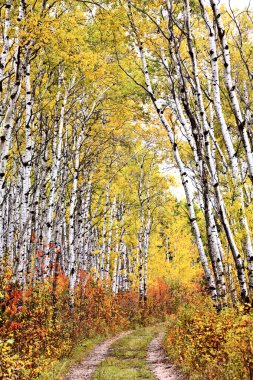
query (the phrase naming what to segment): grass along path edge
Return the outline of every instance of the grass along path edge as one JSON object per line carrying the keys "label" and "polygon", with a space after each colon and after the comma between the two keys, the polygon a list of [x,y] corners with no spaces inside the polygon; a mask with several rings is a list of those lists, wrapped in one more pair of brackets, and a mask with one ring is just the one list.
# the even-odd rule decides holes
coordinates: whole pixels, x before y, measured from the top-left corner
{"label": "grass along path edge", "polygon": [[97,345],[103,342],[113,336],[115,334],[109,334],[107,335],[98,335],[92,338],[86,338],[80,341],[77,346],[73,348],[73,349],[69,355],[57,361],[52,362],[51,366],[48,367],[38,378],[38,380],[63,380],[66,375],[70,370],[72,368],[82,362],[91,351]]}
{"label": "grass along path edge", "polygon": [[165,330],[165,325],[161,324],[153,326],[143,327],[133,331],[132,333],[125,337],[116,341],[110,348],[109,355],[98,367],[92,377],[92,380],[147,380],[155,380],[156,378],[150,369],[147,360],[147,353],[150,342],[154,339],[157,334]]}

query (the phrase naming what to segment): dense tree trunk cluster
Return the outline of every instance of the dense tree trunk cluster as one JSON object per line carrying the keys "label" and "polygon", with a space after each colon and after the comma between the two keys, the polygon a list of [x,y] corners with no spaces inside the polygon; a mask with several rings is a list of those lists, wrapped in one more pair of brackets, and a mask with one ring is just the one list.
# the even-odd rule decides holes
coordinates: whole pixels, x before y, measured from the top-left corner
{"label": "dense tree trunk cluster", "polygon": [[[210,5],[203,1],[177,1],[169,0],[142,6],[139,2],[128,0],[124,6],[128,16],[131,42],[137,51],[141,62],[146,92],[151,100],[161,123],[167,132],[176,164],[179,170],[188,205],[189,217],[198,247],[200,257],[212,298],[222,306],[235,301],[237,297],[234,283],[239,286],[240,299],[247,303],[252,297],[252,269],[253,262],[251,208],[252,182],[252,164],[253,152],[250,109],[252,100],[248,93],[251,88],[251,66],[249,62],[251,52],[246,49],[252,25],[249,9],[236,15],[233,11],[230,15],[219,5],[219,1],[211,0]],[[206,235],[201,234],[199,223],[195,210],[195,202],[201,207],[205,220]],[[141,26],[146,24],[146,30]]]}
{"label": "dense tree trunk cluster", "polygon": [[[145,138],[133,138],[133,113],[138,111],[138,107],[127,101],[123,104],[116,94],[122,86],[118,66],[111,58],[111,52],[97,51],[97,42],[89,32],[94,26],[92,10],[75,4],[72,10],[60,2],[33,2],[21,0],[19,4],[11,0],[7,0],[0,10],[3,24],[1,45],[0,86],[1,107],[0,190],[0,265],[10,265],[13,275],[13,280],[25,289],[56,276],[61,272],[68,276],[71,304],[73,308],[75,288],[82,274],[106,283],[116,293],[129,290],[135,278],[138,279],[141,303],[145,299],[147,290],[149,243],[153,220],[159,215],[159,209],[169,197],[166,188],[153,185],[159,172],[157,156],[149,152]],[[75,22],[79,15],[79,11],[85,19],[77,31]],[[130,118],[127,113],[128,107],[131,111]]]}
{"label": "dense tree trunk cluster", "polygon": [[117,3],[42,2],[6,0],[0,9],[2,22],[0,66],[0,258],[3,266],[8,262],[13,272],[13,279],[25,288],[39,281],[45,281],[61,271],[68,276],[71,302],[73,307],[75,287],[82,272],[109,285],[115,293],[129,290],[134,282],[139,291],[141,302],[146,300],[149,269],[149,248],[162,240],[166,261],[170,261],[168,232],[163,224],[164,206],[169,199],[168,182],[161,174],[160,165],[164,159],[164,136],[157,128],[157,121],[164,127],[170,146],[170,154],[179,171],[186,198],[189,220],[198,250],[208,288],[215,303],[220,306],[251,300],[253,285],[252,206],[253,156],[251,95],[252,68],[250,64],[252,23],[250,10],[239,13],[225,11],[216,0],[211,0],[209,5],[202,0],[166,1],[145,3],[129,0]]}

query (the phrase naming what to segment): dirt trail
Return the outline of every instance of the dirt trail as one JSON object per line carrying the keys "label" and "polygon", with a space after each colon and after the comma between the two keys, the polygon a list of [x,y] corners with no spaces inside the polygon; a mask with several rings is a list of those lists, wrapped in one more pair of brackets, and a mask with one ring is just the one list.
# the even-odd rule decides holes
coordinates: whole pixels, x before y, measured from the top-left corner
{"label": "dirt trail", "polygon": [[169,362],[165,352],[162,346],[162,342],[165,335],[165,332],[160,332],[156,338],[152,340],[149,346],[148,352],[147,359],[150,364],[150,368],[152,372],[156,375],[157,379],[162,380],[184,380],[183,376],[177,373],[176,368]]}
{"label": "dirt trail", "polygon": [[118,335],[103,342],[95,347],[82,362],[71,369],[69,373],[65,376],[64,380],[90,380],[92,375],[95,371],[97,366],[107,357],[110,348],[113,343],[131,333],[131,331],[127,332],[124,332]]}

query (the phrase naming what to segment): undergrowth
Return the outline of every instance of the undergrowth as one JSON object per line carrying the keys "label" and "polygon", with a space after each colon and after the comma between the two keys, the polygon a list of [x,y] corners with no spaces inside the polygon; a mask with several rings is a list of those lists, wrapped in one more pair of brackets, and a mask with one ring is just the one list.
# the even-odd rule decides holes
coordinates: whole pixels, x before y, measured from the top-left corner
{"label": "undergrowth", "polygon": [[105,336],[140,325],[146,325],[165,318],[171,306],[171,294],[169,288],[164,282],[159,280],[155,286],[149,289],[150,293],[145,309],[139,303],[138,293],[132,291],[115,295],[109,290],[109,286],[103,285],[90,279],[85,284],[80,280],[75,292],[75,310],[71,309],[69,299],[69,286],[68,279],[63,275],[59,275],[56,286],[53,286],[53,280],[49,279],[43,283],[33,284],[32,288],[24,290],[10,282],[11,274],[7,269],[5,275],[1,278],[0,321],[0,379],[22,380],[35,379],[53,367],[58,368],[70,354],[84,339],[91,339],[98,336]]}
{"label": "undergrowth", "polygon": [[166,344],[167,351],[169,356],[188,376],[189,380],[253,380],[253,313],[246,307],[241,306],[237,308],[228,308],[218,313],[209,298],[202,295],[196,294],[191,296],[188,304],[186,303],[179,307],[176,312],[170,316]]}

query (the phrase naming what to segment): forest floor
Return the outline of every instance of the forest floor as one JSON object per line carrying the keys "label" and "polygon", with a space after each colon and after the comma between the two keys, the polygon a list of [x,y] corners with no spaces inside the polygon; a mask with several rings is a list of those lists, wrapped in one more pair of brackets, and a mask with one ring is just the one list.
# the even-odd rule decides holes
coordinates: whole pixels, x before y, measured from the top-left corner
{"label": "forest floor", "polygon": [[150,327],[142,328],[132,331],[122,333],[95,346],[81,362],[73,367],[63,380],[145,380],[183,380],[182,376],[178,374],[175,368],[169,363],[162,345],[165,333],[165,328],[162,324]]}

